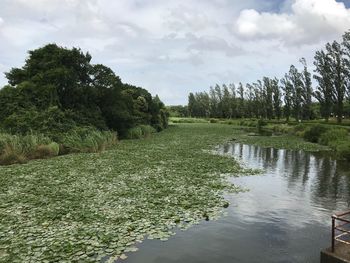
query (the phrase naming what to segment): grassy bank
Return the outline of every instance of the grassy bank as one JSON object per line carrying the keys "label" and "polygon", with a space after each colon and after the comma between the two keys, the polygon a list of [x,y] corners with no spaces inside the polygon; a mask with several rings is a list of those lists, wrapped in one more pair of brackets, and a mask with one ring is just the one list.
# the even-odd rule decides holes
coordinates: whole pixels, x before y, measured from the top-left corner
{"label": "grassy bank", "polygon": [[79,127],[65,133],[58,133],[50,137],[46,135],[38,133],[31,133],[24,135],[18,134],[0,133],[0,165],[22,164],[34,159],[42,159],[49,158],[70,153],[93,152],[99,152],[114,146],[117,142],[117,136],[116,132],[108,131],[100,131],[91,127]]}
{"label": "grassy bank", "polygon": [[147,236],[166,240],[171,234],[171,228],[176,225],[184,227],[203,219],[212,219],[219,215],[222,208],[227,205],[221,194],[225,190],[239,190],[227,184],[221,174],[229,174],[237,175],[243,172],[239,165],[234,159],[209,153],[214,146],[232,138],[235,131],[232,126],[216,124],[178,124],[146,140],[123,140],[113,149],[99,153],[80,153],[43,160],[35,160],[25,164],[0,167],[0,262],[82,262],[97,261],[106,256],[116,258],[126,252],[136,250],[133,246],[136,241],[140,241]]}

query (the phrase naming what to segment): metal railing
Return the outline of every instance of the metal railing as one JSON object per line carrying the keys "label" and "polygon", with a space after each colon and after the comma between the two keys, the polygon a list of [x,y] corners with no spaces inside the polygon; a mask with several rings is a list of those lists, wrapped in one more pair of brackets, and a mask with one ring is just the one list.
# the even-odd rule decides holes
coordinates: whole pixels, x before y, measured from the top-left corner
{"label": "metal railing", "polygon": [[336,251],[335,250],[335,242],[340,242],[345,244],[350,245],[350,211],[346,211],[348,212],[340,213],[332,215],[332,252]]}

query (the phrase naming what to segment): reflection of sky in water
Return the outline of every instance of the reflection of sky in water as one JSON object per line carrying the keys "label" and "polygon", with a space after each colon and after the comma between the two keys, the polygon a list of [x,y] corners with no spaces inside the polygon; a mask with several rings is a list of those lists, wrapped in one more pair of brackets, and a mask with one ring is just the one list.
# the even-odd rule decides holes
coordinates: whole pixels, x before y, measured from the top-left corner
{"label": "reflection of sky in water", "polygon": [[319,250],[330,245],[330,217],[332,213],[348,209],[347,203],[349,199],[350,177],[350,165],[344,162],[334,161],[329,157],[297,151],[271,149],[239,144],[228,144],[218,148],[219,152],[232,155],[237,159],[244,162],[247,167],[264,169],[263,175],[232,178],[232,182],[251,190],[247,192],[227,196],[231,204],[227,211],[228,215],[217,221],[204,222],[185,232],[180,232],[167,242],[147,241],[140,245],[140,252],[130,254],[126,262],[296,262],[319,262]]}

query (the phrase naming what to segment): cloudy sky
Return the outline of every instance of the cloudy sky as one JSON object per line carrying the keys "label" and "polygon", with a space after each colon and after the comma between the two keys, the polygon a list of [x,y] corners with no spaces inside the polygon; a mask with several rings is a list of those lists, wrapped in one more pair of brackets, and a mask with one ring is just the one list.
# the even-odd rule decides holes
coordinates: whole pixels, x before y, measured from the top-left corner
{"label": "cloudy sky", "polygon": [[[225,83],[252,82],[264,76],[281,77],[288,69],[290,64],[298,64],[299,58],[305,57],[311,66],[315,50],[322,48],[327,41],[339,40],[343,32],[350,29],[350,0],[343,1],[327,0],[156,0],[0,0],[0,72],[6,72],[12,67],[22,67],[28,51],[53,42],[66,47],[79,47],[84,51],[89,51],[93,58],[93,63],[101,63],[111,67],[124,82],[144,87],[154,95],[158,94],[167,105],[186,104],[189,91],[205,91],[212,85]],[[0,79],[0,87],[7,83],[2,73]]]}

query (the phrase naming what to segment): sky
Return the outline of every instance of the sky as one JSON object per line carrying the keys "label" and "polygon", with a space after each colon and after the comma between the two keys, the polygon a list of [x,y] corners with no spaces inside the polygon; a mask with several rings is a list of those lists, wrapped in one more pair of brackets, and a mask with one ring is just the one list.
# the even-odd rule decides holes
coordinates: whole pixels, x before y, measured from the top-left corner
{"label": "sky", "polygon": [[142,87],[159,96],[166,105],[186,104],[189,92],[205,91],[215,84],[250,83],[265,76],[281,78],[288,70],[291,64],[301,67],[298,59],[305,57],[311,70],[315,51],[324,47],[325,43],[335,40],[340,40],[343,33],[350,29],[350,0],[206,0],[35,0],[0,0],[0,87],[7,83],[3,72],[7,72],[13,67],[22,67],[29,51],[52,42],[67,48],[78,47],[92,55],[92,63],[106,65],[113,69],[123,82]]}

